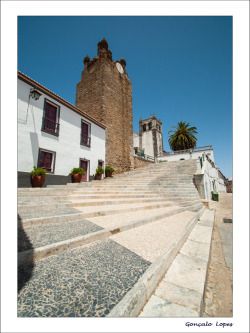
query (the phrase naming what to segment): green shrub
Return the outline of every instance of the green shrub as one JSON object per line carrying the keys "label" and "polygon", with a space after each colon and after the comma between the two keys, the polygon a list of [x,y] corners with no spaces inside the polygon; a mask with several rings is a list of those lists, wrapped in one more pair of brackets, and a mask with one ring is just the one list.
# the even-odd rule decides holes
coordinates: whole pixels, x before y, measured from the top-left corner
{"label": "green shrub", "polygon": [[112,167],[108,166],[105,167],[105,172],[108,171],[110,171],[112,173],[115,171]]}
{"label": "green shrub", "polygon": [[85,175],[85,173],[84,169],[80,168],[73,168],[70,173],[73,174]]}
{"label": "green shrub", "polygon": [[42,168],[37,168],[34,166],[32,171],[29,173],[33,176],[40,175],[46,175],[47,170],[46,170]]}
{"label": "green shrub", "polygon": [[100,166],[98,166],[97,170],[96,168],[96,173],[99,174],[103,174],[104,173],[104,169]]}

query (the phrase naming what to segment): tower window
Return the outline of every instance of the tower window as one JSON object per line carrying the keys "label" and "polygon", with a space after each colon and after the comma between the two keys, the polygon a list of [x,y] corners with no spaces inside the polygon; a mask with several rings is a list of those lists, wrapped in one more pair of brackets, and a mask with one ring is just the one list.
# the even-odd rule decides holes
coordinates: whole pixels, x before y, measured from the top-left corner
{"label": "tower window", "polygon": [[149,130],[153,129],[152,128],[152,122],[151,122],[147,125],[149,126]]}
{"label": "tower window", "polygon": [[143,126],[143,130],[145,133],[146,129],[146,124],[144,124]]}

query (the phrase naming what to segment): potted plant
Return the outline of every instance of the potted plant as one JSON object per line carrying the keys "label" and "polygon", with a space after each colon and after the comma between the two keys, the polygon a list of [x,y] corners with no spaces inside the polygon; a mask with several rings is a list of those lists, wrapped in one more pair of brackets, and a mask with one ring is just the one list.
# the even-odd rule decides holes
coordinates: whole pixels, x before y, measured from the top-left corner
{"label": "potted plant", "polygon": [[33,169],[30,174],[31,174],[31,178],[32,186],[35,187],[42,187],[45,181],[45,178],[47,170],[46,170],[42,168],[36,168],[34,165]]}
{"label": "potted plant", "polygon": [[105,173],[106,177],[112,177],[112,173],[115,171],[112,167],[108,166],[106,166],[105,169]]}
{"label": "potted plant", "polygon": [[86,174],[85,173],[84,169],[80,168],[73,168],[70,173],[71,173],[73,180],[76,183],[80,183],[82,176]]}
{"label": "potted plant", "polygon": [[102,174],[104,173],[104,169],[100,166],[98,166],[97,170],[96,168],[95,180],[101,180],[102,178]]}

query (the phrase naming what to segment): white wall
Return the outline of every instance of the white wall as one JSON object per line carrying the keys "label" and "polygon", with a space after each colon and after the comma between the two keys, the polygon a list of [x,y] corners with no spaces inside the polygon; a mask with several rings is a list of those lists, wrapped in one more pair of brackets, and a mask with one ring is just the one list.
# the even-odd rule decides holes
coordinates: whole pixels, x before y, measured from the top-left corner
{"label": "white wall", "polygon": [[139,148],[139,134],[135,132],[133,134],[133,147],[135,147]]}
{"label": "white wall", "polygon": [[[28,107],[29,95],[31,86],[18,79],[18,171],[30,172],[35,164],[36,167],[37,165],[39,147],[40,148],[56,152],[56,157],[54,175],[68,175],[73,167],[79,167],[80,158],[90,160],[90,175],[95,174],[95,169],[97,168],[99,159],[105,161],[105,130],[87,118],[79,114],[68,108],[58,101],[43,93],[41,97],[36,101],[31,98]],[[58,137],[41,131],[42,125],[43,110],[45,98],[54,103],[60,106],[60,128]],[[80,145],[81,123],[81,119],[91,124],[91,148]],[[26,122],[26,115],[28,115],[27,122]]]}
{"label": "white wall", "polygon": [[226,192],[226,187],[223,179],[218,171],[218,169],[214,166],[205,158],[203,162],[203,165],[202,170],[199,162],[197,165],[198,166],[197,171],[197,172],[195,176],[195,182],[199,193],[201,198],[203,199],[210,200],[211,198],[211,192],[213,191],[222,192]]}
{"label": "white wall", "polygon": [[214,161],[214,157],[213,150],[211,149],[206,149],[208,150],[195,151],[189,152],[178,153],[164,156],[158,158],[158,161],[177,161],[181,159],[186,159],[184,160],[192,159],[196,159],[202,156],[203,152],[204,153],[209,156],[209,158],[213,161]]}
{"label": "white wall", "polygon": [[152,131],[147,131],[142,133],[142,149],[144,149],[144,153],[147,155],[154,157],[153,144],[153,142]]}

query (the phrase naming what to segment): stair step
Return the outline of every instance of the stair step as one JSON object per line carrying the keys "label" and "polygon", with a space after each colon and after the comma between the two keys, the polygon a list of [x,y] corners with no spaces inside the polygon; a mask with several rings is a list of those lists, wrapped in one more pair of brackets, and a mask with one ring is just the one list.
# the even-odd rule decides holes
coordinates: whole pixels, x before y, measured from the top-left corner
{"label": "stair step", "polygon": [[[174,253],[178,253],[180,247],[186,238],[189,231],[197,219],[197,214],[187,216],[184,211],[178,219],[174,216],[139,226],[133,231],[137,231],[137,237],[143,238],[146,244],[145,248],[135,246],[142,243],[136,241],[136,235],[131,239],[131,229],[123,232],[78,248],[71,249],[36,262],[35,266],[19,267],[19,280],[18,313],[19,317],[41,316],[48,317],[66,317],[70,316],[89,317],[96,317],[107,316],[124,298],[131,291],[137,288],[138,281],[145,278],[158,264],[158,259],[165,255],[168,250],[173,249]],[[28,268],[34,272],[30,277],[29,281],[25,281]],[[150,283],[154,285],[160,274],[156,273]],[[157,245],[158,238],[161,237],[161,242]],[[164,233],[168,233],[169,237],[164,237]],[[172,261],[171,257],[167,256],[168,261]],[[152,234],[153,227],[157,227]],[[180,231],[182,235],[180,240]],[[183,226],[185,231],[183,234]]]}

